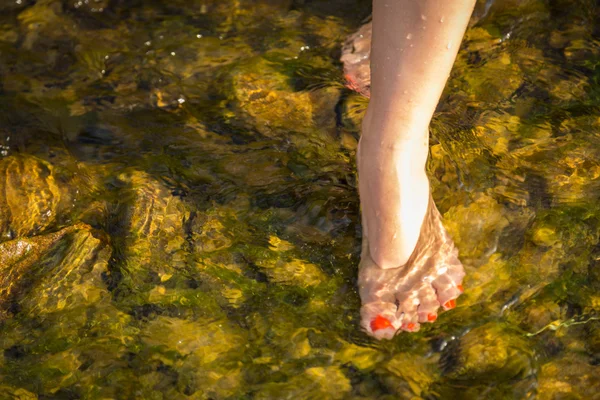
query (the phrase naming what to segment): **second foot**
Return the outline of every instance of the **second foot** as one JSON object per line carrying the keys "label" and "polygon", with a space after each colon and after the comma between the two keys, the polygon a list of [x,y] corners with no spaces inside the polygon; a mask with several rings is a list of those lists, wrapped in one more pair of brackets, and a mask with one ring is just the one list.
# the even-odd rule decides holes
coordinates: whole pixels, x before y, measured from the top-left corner
{"label": "second foot", "polygon": [[430,197],[426,214],[416,246],[407,263],[397,268],[382,269],[374,262],[369,253],[368,237],[363,237],[363,247],[359,272],[359,290],[362,302],[361,315],[361,327],[370,335],[378,339],[392,339],[399,331],[414,332],[419,330],[420,324],[434,322],[437,318],[439,307],[448,310],[456,307],[456,298],[463,292],[462,281],[465,272],[458,258],[458,251],[442,224],[439,212]]}

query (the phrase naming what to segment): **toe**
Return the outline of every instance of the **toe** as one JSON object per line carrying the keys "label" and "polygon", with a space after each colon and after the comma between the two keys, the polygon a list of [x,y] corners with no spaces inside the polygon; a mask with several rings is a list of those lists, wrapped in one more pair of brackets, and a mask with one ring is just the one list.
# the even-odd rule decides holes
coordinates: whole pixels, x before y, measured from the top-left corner
{"label": "toe", "polygon": [[436,290],[438,302],[447,310],[454,308],[457,305],[455,300],[463,293],[462,280],[464,276],[464,271],[461,264],[459,263],[446,263],[437,268],[436,275],[432,282],[432,286]]}
{"label": "toe", "polygon": [[452,299],[447,301],[442,305],[445,310],[450,310],[456,307],[456,299]]}
{"label": "toe", "polygon": [[400,329],[407,332],[418,332],[420,328],[420,324],[418,322],[414,322],[410,321],[411,322],[405,322],[402,324]]}
{"label": "toe", "polygon": [[417,310],[418,322],[434,322],[437,318],[437,310],[441,307],[434,289],[430,283],[425,283],[419,291],[419,295],[420,303]]}
{"label": "toe", "polygon": [[[418,289],[397,298],[398,305],[397,318],[400,322],[400,329],[407,332],[416,332],[420,329],[418,310],[423,300],[427,301],[427,298],[423,290]],[[435,294],[432,292],[433,299],[435,300]]]}
{"label": "toe", "polygon": [[412,306],[402,311],[399,309],[397,316],[398,321],[400,321],[400,330],[408,332],[416,332],[420,329],[419,318],[417,312],[418,305],[416,306]]}
{"label": "toe", "polygon": [[400,327],[401,323],[396,316],[396,312],[397,308],[395,303],[383,302],[372,302],[366,304],[361,307],[361,325],[364,331],[371,336],[380,339],[389,339],[393,338]]}

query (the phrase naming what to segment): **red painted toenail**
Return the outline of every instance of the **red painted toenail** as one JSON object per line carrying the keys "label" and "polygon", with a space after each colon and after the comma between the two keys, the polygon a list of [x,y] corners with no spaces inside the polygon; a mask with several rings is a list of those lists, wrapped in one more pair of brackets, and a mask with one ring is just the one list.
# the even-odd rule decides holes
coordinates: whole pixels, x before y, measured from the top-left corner
{"label": "red painted toenail", "polygon": [[464,289],[462,284],[460,284],[456,286],[457,288],[460,292],[464,292]]}
{"label": "red painted toenail", "polygon": [[433,322],[437,319],[437,315],[432,313],[431,313],[427,315],[427,319],[429,322]]}
{"label": "red painted toenail", "polygon": [[391,322],[386,318],[379,315],[373,320],[372,319],[370,326],[372,331],[374,332],[377,330],[384,329],[392,326]]}
{"label": "red painted toenail", "polygon": [[404,330],[412,331],[416,328],[416,324],[411,322],[409,323],[403,323],[401,327]]}
{"label": "red painted toenail", "polygon": [[456,307],[456,303],[455,299],[453,299],[448,301],[442,306],[447,309],[452,309]]}

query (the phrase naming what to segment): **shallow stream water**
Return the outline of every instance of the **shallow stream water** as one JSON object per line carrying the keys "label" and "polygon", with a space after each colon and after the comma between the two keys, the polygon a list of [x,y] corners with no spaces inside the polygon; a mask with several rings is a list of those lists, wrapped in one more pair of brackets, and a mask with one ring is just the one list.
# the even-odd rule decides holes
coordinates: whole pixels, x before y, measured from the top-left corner
{"label": "shallow stream water", "polygon": [[413,334],[402,333],[391,341],[376,342],[359,330],[356,282],[361,233],[354,161],[360,122],[367,100],[343,86],[340,52],[342,41],[370,15],[370,0],[68,0],[2,0],[0,10],[0,399],[600,399],[600,134],[600,17],[596,0],[499,0],[479,3],[432,126],[429,169],[434,197],[467,271],[458,306]]}

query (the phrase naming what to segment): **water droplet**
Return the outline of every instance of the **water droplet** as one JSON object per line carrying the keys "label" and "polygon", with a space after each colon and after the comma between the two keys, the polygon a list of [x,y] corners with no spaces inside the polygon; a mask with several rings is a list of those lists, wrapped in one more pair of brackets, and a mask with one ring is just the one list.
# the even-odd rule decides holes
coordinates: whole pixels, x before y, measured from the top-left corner
{"label": "water droplet", "polygon": [[447,48],[448,50],[451,49],[452,43],[453,42],[449,42],[447,45]]}
{"label": "water droplet", "polygon": [[407,33],[406,39],[410,40],[412,38],[412,34],[410,32],[408,35]]}
{"label": "water droplet", "polygon": [[443,23],[445,19],[446,18],[442,16],[439,20],[440,23]]}
{"label": "water droplet", "polygon": [[204,36],[201,34],[197,34],[196,36],[197,38],[201,38]]}
{"label": "water droplet", "polygon": [[172,55],[170,56],[174,56],[177,54],[174,52],[169,53]]}
{"label": "water droplet", "polygon": [[413,47],[415,46],[412,44],[410,44],[411,49]]}
{"label": "water droplet", "polygon": [[425,15],[421,14],[421,19],[425,21],[426,19],[427,21],[427,17]]}

